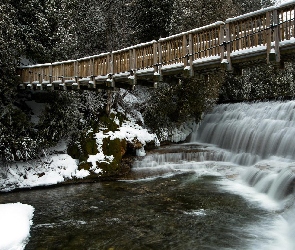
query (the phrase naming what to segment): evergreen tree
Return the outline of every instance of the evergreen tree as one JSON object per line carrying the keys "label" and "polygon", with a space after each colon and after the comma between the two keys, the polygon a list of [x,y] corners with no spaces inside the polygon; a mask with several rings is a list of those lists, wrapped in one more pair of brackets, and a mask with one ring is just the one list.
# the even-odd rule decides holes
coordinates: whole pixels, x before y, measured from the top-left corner
{"label": "evergreen tree", "polygon": [[106,47],[107,51],[112,51],[121,49],[135,44],[133,37],[134,37],[134,28],[131,24],[133,15],[134,17],[134,7],[133,2],[129,3],[131,1],[125,0],[102,0],[100,3],[102,11],[104,26],[104,37],[106,41]]}
{"label": "evergreen tree", "polygon": [[226,18],[234,16],[237,12],[236,11],[236,7],[231,0],[208,0],[210,1],[202,0],[182,0],[178,1],[174,1],[173,11],[171,24],[170,29],[173,34],[189,30],[207,25],[213,23],[217,21],[224,21]]}
{"label": "evergreen tree", "polygon": [[134,33],[134,40],[136,43],[149,42],[147,41],[157,40],[162,37],[165,37],[169,35],[169,30],[171,18],[173,10],[173,5],[174,1],[168,0],[148,0],[144,1],[138,0],[132,1],[132,15],[131,20],[132,29]]}
{"label": "evergreen tree", "polygon": [[73,58],[79,58],[92,55],[98,54],[106,51],[106,38],[104,34],[106,28],[105,25],[102,12],[102,2],[95,0],[85,0],[79,1],[75,0],[73,5],[69,6],[71,9],[72,14],[71,19],[72,27],[72,39],[69,39],[72,41],[74,48],[72,51],[69,51],[69,55]]}
{"label": "evergreen tree", "polygon": [[274,5],[274,1],[270,0],[263,0],[259,1],[257,0],[247,1],[237,0],[233,0],[233,4],[236,6],[237,14],[240,15],[258,10],[262,8],[268,7]]}

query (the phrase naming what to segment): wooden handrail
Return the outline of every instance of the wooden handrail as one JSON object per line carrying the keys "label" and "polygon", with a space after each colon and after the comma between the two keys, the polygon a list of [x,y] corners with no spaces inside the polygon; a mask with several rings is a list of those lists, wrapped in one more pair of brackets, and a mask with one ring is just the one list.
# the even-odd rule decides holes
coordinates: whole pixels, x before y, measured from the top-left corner
{"label": "wooden handrail", "polygon": [[295,1],[293,1],[276,7],[270,7],[233,18],[229,18],[224,22],[220,21],[209,25],[147,43],[140,44],[119,50],[89,57],[68,61],[20,67],[21,71],[21,79],[23,83],[44,82],[51,82],[58,81],[62,78],[77,79],[104,76],[109,76],[126,72],[135,73],[140,70],[154,70],[155,73],[161,73],[161,67],[166,67],[170,65],[179,65],[184,67],[189,66],[193,68],[195,62],[201,61],[207,58],[217,58],[222,62],[225,58],[229,64],[232,56],[244,50],[265,49],[267,61],[269,61],[269,55],[272,49],[276,52],[276,61],[280,61],[280,52],[279,47],[281,42],[287,41],[295,39]]}

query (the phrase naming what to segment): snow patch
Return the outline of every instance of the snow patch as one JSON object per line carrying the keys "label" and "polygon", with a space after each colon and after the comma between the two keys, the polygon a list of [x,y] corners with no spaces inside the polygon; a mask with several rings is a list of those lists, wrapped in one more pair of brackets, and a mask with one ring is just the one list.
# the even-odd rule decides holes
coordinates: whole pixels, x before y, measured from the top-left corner
{"label": "snow patch", "polygon": [[27,188],[31,187],[53,185],[58,183],[63,182],[67,179],[71,179],[74,177],[79,178],[87,176],[85,172],[78,169],[77,161],[72,158],[66,154],[61,154],[57,155],[51,155],[46,158],[45,157],[39,161],[17,162],[13,164],[7,168],[0,168],[0,176],[2,177],[0,180],[0,191],[10,191],[16,188]]}
{"label": "snow patch", "polygon": [[32,206],[26,204],[16,203],[11,203],[7,204],[0,204],[0,250],[20,250],[24,249],[29,239],[30,233],[30,228],[33,223],[32,221],[34,210]]}

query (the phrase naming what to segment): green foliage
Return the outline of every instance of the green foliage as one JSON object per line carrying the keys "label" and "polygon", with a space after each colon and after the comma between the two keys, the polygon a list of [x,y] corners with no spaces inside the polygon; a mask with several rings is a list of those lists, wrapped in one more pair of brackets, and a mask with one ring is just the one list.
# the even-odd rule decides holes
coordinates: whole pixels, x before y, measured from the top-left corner
{"label": "green foliage", "polygon": [[99,121],[102,127],[106,128],[109,131],[116,131],[119,127],[119,125],[117,125],[114,119],[115,118],[115,114],[110,114],[110,116],[104,115],[99,118]]}
{"label": "green foliage", "polygon": [[270,0],[266,0],[256,1],[254,0],[250,1],[236,0],[232,2],[235,4],[237,10],[237,14],[240,15],[258,10],[262,8],[268,7],[274,5],[274,1]]}
{"label": "green foliage", "polygon": [[213,103],[217,100],[220,82],[221,79],[217,73],[214,78],[213,75],[210,79],[200,78],[182,78],[178,84],[170,84],[166,83],[160,84],[159,88],[155,89],[151,95],[150,100],[148,100],[148,105],[143,113],[145,122],[146,125],[161,138],[162,129],[166,128],[170,131],[182,123],[190,119],[193,119],[199,121],[203,112],[212,106]]}
{"label": "green foliage", "polygon": [[98,153],[97,144],[96,145],[96,140],[93,133],[91,132],[89,133],[81,133],[79,138],[75,139],[77,140],[72,140],[69,145],[67,151],[70,156],[75,159],[78,159],[80,163],[85,162],[88,158],[89,155],[94,155]]}
{"label": "green foliage", "polygon": [[78,100],[72,92],[52,92],[51,94],[52,96],[51,103],[47,105],[44,114],[41,116],[38,128],[41,137],[45,139],[49,145],[51,145],[66,137],[75,131],[79,125],[81,117],[79,110]]}
{"label": "green foliage", "polygon": [[75,42],[72,38],[72,32],[74,28],[73,23],[67,19],[72,16],[72,1],[62,0],[10,0],[17,13],[17,18],[21,31],[19,34],[20,39],[24,42],[25,46],[24,51],[23,50],[25,56],[35,62],[42,63],[54,61],[68,58],[70,51],[74,48]]}
{"label": "green foliage", "polygon": [[294,81],[294,63],[285,63],[285,69],[279,69],[277,65],[259,65],[250,67],[243,69],[243,76],[236,76],[232,74],[227,74],[224,83],[221,88],[219,100],[222,101],[236,101],[249,100],[268,99],[272,99],[282,97],[290,97],[294,96],[295,92]]}
{"label": "green foliage", "polygon": [[112,175],[117,174],[120,167],[120,162],[121,164],[122,157],[125,153],[127,149],[127,143],[125,139],[121,140],[117,138],[113,140],[109,138],[104,138],[102,148],[104,155],[111,156],[115,157],[114,158],[112,162],[108,163],[103,162],[99,164],[99,167],[103,170],[103,174],[108,176]]}
{"label": "green foliage", "polygon": [[171,32],[173,34],[182,32],[213,23],[217,21],[224,20],[237,14],[236,10],[236,6],[233,1],[229,0],[197,0],[199,1],[191,0],[178,0],[174,2],[172,17],[172,21],[170,26]]}
{"label": "green foliage", "polygon": [[0,124],[0,147],[1,157],[3,161],[26,160],[30,159],[35,158],[39,150],[39,146],[36,139],[36,135],[34,131],[30,129],[31,125],[29,121],[27,116],[20,110],[16,108],[11,105],[4,107],[1,117]]}
{"label": "green foliage", "polygon": [[165,37],[169,35],[170,18],[172,14],[173,8],[173,1],[169,0],[147,0],[143,1],[137,0],[133,2],[134,7],[133,18],[133,22],[131,22],[132,27],[134,27],[135,33],[134,35],[137,43],[146,42],[154,40],[158,40],[161,37]]}
{"label": "green foliage", "polygon": [[0,106],[9,104],[13,102],[15,98],[16,88],[17,85],[15,67],[16,60],[20,54],[22,49],[22,42],[18,36],[19,29],[18,24],[17,15],[16,11],[10,3],[10,1],[6,2],[0,2],[0,9],[1,13],[0,18],[0,90],[1,88],[0,97]]}

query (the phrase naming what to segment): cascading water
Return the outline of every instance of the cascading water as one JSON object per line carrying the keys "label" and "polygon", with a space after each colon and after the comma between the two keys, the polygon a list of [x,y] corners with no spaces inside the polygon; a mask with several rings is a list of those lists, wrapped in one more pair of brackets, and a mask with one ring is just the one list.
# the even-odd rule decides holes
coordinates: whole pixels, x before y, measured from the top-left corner
{"label": "cascading water", "polygon": [[284,161],[295,161],[295,101],[288,102],[271,102],[228,104],[217,106],[211,113],[206,115],[199,128],[193,135],[192,140],[204,143],[212,144],[228,152],[225,156],[224,161],[230,161],[242,165],[252,165],[262,160],[277,157]]}
{"label": "cascading water", "polygon": [[226,104],[217,106],[211,113],[206,115],[199,128],[192,136],[192,141],[202,142],[218,148],[223,151],[224,161],[246,166],[255,165],[255,167],[247,168],[242,176],[245,182],[254,187],[257,191],[265,193],[274,199],[279,200],[283,199],[288,194],[293,193],[294,183],[294,164],[292,163],[295,159],[295,101],[289,101],[287,102],[268,102],[250,103]]}
{"label": "cascading water", "polygon": [[251,247],[245,249],[295,249],[294,233],[290,231],[295,228],[295,209],[294,205],[295,165],[295,101],[286,101],[284,102],[268,102],[225,104],[216,106],[210,113],[205,115],[197,130],[193,132],[190,143],[186,144],[178,151],[170,148],[166,154],[162,152],[146,156],[143,160],[135,163],[134,170],[147,168],[151,171],[156,171],[156,175],[160,173],[168,173],[172,171],[194,171],[200,175],[219,175],[226,177],[219,183],[226,191],[237,193],[252,203],[260,205],[269,211],[276,211],[276,216],[266,225],[258,223],[255,233],[259,234],[259,226],[265,225],[265,235],[257,236],[268,240],[262,240],[262,244],[250,242]]}

